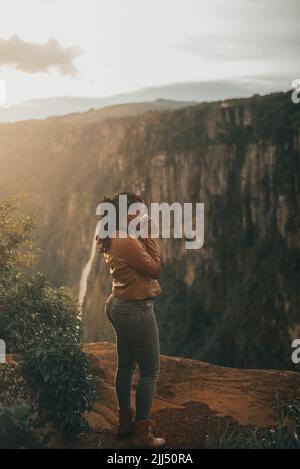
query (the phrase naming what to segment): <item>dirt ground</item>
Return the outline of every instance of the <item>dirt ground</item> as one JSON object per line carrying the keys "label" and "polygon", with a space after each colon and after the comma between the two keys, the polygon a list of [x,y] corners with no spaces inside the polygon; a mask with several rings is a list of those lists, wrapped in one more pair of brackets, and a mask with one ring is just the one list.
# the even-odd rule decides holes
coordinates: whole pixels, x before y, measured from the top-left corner
{"label": "dirt ground", "polygon": [[[290,402],[296,398],[300,399],[300,375],[292,372],[245,370],[224,368],[193,360],[162,356],[160,378],[158,384],[152,419],[154,433],[167,439],[167,448],[206,448],[219,443],[211,441],[213,435],[225,428],[227,432],[240,431],[245,428],[273,428],[279,421],[278,408],[279,402]],[[84,350],[89,354],[94,371],[99,380],[97,388],[97,400],[92,413],[85,415],[91,427],[90,432],[79,437],[76,444],[76,448],[130,448],[130,440],[118,441],[115,437],[118,420],[118,414],[113,384],[116,361],[115,346],[109,343],[85,344]]]}

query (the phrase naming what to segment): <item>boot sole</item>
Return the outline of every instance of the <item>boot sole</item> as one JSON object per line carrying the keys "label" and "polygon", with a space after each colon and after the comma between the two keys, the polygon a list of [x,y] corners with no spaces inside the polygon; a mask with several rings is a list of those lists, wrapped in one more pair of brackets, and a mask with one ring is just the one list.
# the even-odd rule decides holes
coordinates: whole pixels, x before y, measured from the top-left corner
{"label": "boot sole", "polygon": [[153,445],[153,446],[145,444],[144,445],[140,444],[136,444],[136,446],[133,442],[130,446],[131,449],[153,449],[151,450],[159,449],[165,447],[166,443],[166,440],[163,444],[156,446]]}

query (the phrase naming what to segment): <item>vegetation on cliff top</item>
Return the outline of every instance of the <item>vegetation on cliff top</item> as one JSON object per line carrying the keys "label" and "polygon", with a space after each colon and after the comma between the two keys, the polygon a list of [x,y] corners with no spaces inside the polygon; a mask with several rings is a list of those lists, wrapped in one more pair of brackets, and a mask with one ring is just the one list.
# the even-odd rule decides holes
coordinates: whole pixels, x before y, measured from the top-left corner
{"label": "vegetation on cliff top", "polygon": [[300,449],[300,402],[296,401],[292,404],[280,406],[279,413],[280,411],[278,425],[271,429],[246,428],[242,429],[232,423],[228,423],[224,425],[220,423],[219,427],[209,431],[206,437],[206,448],[209,449],[294,449]]}

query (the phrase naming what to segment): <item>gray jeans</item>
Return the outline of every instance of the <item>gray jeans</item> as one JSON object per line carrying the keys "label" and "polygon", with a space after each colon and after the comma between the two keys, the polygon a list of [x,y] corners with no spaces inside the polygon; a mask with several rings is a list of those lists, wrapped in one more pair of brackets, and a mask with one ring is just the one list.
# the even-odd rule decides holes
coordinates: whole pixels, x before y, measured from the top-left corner
{"label": "gray jeans", "polygon": [[132,379],[136,364],[138,364],[140,375],[136,393],[136,420],[144,420],[150,418],[152,403],[156,388],[156,384],[159,373],[160,361],[159,338],[157,324],[154,312],[154,303],[152,299],[140,300],[126,300],[110,296],[106,303],[106,314],[115,331],[117,343],[117,349],[118,361],[115,382],[117,397],[120,410],[129,410],[131,407],[131,401]]}

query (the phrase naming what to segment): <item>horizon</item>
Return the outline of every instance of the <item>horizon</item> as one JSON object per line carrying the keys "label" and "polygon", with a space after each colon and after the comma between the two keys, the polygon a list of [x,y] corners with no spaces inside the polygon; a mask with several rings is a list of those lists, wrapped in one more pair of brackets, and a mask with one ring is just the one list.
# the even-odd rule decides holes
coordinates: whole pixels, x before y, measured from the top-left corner
{"label": "horizon", "polygon": [[[15,103],[7,104],[6,109],[23,104],[34,101],[42,101],[60,99],[85,99],[89,100],[98,99],[106,99],[123,95],[132,94],[151,89],[158,89],[170,86],[177,85],[190,85],[195,84],[199,85],[208,83],[206,82],[202,82],[188,81],[186,82],[177,82],[163,83],[160,85],[152,87],[145,87],[134,89],[127,90],[122,93],[111,94],[103,96],[97,95],[92,96],[86,95],[59,94],[51,96],[32,98],[25,99],[24,101],[19,101]],[[287,83],[287,87],[283,88],[273,89],[268,92],[264,93],[254,90],[253,94],[245,95],[241,95],[237,97],[226,97],[217,99],[213,99],[207,101],[212,102],[224,99],[237,99],[250,98],[257,94],[261,96],[268,94],[284,93],[293,90],[291,82],[289,87],[288,80]],[[153,101],[163,100],[170,101],[180,101],[180,97],[171,99],[165,98],[163,96],[153,99]],[[200,104],[202,101],[187,100],[183,99],[183,101],[189,102],[191,103],[196,102]],[[221,84],[224,82],[221,80],[217,80],[213,82]],[[133,101],[132,103],[139,103],[143,101]],[[119,104],[131,104],[129,100],[129,102]],[[1,100],[0,102],[0,109],[1,107]],[[114,104],[115,105],[120,105],[118,104]],[[110,105],[107,106],[111,107]]]}
{"label": "horizon", "polygon": [[123,106],[146,105],[158,105],[164,103],[172,103],[179,108],[206,103],[215,103],[225,101],[250,99],[256,96],[265,96],[280,93],[285,93],[293,90],[297,91],[296,84],[292,83],[284,88],[270,87],[268,83],[262,80],[255,86],[248,82],[244,83],[236,81],[224,81],[220,80],[212,82],[199,82],[171,83],[156,87],[143,88],[131,92],[113,95],[106,97],[73,96],[69,95],[30,99],[19,103],[8,105],[3,100],[5,96],[5,83],[2,87],[2,96],[0,80],[0,123],[11,123],[23,121],[46,119],[52,117],[61,117],[76,114],[82,114],[93,110],[98,111]]}

